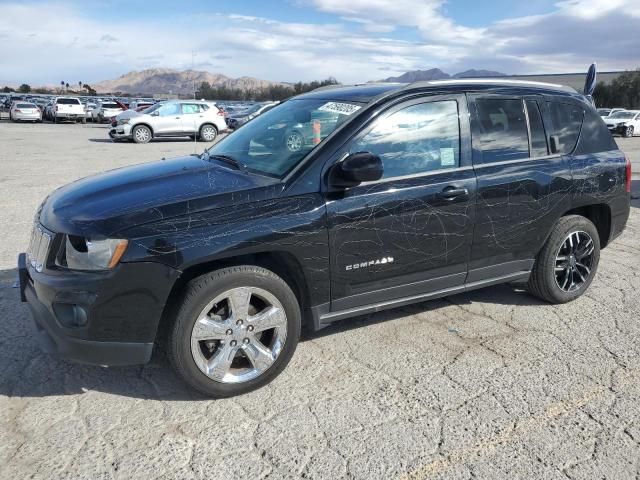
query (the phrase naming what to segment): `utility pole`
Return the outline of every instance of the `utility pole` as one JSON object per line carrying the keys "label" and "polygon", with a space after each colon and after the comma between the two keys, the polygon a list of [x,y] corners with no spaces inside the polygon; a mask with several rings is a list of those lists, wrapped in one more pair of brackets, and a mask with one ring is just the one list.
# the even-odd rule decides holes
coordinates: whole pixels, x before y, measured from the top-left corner
{"label": "utility pole", "polygon": [[[196,97],[195,82],[195,78],[192,78],[192,86],[193,98],[195,101]],[[194,71],[194,63],[195,53],[192,49],[192,75]]]}

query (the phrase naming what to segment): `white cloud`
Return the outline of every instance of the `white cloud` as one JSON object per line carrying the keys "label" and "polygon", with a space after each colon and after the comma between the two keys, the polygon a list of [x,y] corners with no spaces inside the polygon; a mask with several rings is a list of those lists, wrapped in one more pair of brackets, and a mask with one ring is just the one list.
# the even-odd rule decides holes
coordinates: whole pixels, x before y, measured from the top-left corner
{"label": "white cloud", "polygon": [[[640,0],[568,0],[559,2],[549,14],[506,19],[477,29],[460,25],[443,13],[443,0],[305,0],[305,9],[313,15],[312,8],[334,17],[330,23],[283,22],[273,18],[234,14],[191,15],[159,21],[154,19],[94,20],[82,14],[82,8],[68,1],[35,5],[17,1],[3,4],[0,49],[0,82],[58,84],[60,80],[93,82],[118,76],[128,71],[153,67],[190,68],[192,64],[232,76],[253,76],[270,80],[289,81],[318,79],[333,76],[344,82],[362,82],[411,70],[438,67],[451,73],[470,68],[481,68],[514,73],[541,73],[583,71],[591,61],[597,61],[601,70],[640,67],[640,51],[636,45],[640,26]],[[32,30],[23,26],[19,19],[38,18]]]}

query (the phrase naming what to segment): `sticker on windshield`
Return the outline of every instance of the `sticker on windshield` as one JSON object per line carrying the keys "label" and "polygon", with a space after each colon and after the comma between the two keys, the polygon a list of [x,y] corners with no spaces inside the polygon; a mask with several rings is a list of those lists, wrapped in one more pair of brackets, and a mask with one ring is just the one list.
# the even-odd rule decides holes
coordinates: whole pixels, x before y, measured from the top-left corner
{"label": "sticker on windshield", "polygon": [[329,112],[346,115],[350,115],[352,114],[361,108],[360,106],[346,103],[333,102],[329,102],[318,108],[318,111],[322,111]]}

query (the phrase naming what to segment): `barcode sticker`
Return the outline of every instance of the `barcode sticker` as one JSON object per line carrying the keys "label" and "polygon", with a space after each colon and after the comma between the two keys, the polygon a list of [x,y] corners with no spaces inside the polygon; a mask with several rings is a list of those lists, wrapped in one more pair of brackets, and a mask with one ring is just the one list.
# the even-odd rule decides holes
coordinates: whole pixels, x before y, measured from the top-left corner
{"label": "barcode sticker", "polygon": [[336,113],[346,115],[350,115],[352,114],[361,108],[360,106],[347,103],[329,102],[318,108],[318,111],[322,111]]}

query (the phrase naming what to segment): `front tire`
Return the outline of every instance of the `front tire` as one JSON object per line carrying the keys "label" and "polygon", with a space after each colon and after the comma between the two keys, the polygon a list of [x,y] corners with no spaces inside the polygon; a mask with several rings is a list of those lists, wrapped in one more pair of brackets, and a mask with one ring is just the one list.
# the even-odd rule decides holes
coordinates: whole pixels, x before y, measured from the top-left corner
{"label": "front tire", "polygon": [[594,278],[597,270],[600,254],[600,243],[598,231],[592,222],[586,218],[578,215],[569,215],[558,220],[546,242],[537,257],[527,285],[530,293],[550,303],[557,304],[569,302],[579,297],[588,289]]}
{"label": "front tire", "polygon": [[132,137],[135,143],[139,143],[142,144],[147,143],[151,140],[152,136],[151,130],[147,127],[143,125],[139,125],[133,128]]}
{"label": "front tire", "polygon": [[633,126],[630,126],[626,127],[623,133],[623,137],[627,138],[632,137],[633,137],[634,133],[634,128]]}
{"label": "front tire", "polygon": [[169,337],[168,346],[168,356],[178,375],[194,388],[208,396],[220,398],[243,394],[263,386],[271,381],[286,367],[293,355],[299,339],[301,324],[300,308],[296,297],[286,282],[269,270],[255,266],[238,266],[220,269],[193,279],[187,286]]}

